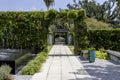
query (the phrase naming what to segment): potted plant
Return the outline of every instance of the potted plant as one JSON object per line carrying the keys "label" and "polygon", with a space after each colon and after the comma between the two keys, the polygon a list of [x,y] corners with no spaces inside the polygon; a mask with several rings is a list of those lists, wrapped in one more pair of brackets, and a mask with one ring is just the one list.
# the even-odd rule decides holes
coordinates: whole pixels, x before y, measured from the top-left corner
{"label": "potted plant", "polygon": [[94,48],[89,48],[88,54],[88,58],[90,63],[95,62],[96,54],[96,49]]}

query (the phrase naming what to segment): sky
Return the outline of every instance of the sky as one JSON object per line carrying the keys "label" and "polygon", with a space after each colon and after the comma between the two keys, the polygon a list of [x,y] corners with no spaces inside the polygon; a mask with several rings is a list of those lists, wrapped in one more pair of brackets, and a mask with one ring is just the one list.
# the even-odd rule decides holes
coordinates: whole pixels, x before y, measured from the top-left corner
{"label": "sky", "polygon": [[[13,11],[19,10],[24,11],[39,10],[47,10],[47,9],[44,2],[42,1],[44,0],[0,0],[0,11],[4,11],[15,10]],[[55,0],[55,4],[54,4],[53,8],[59,10],[59,8],[66,9],[67,7],[65,6],[69,3],[71,3],[72,5],[73,1],[74,0]],[[105,1],[106,0],[95,0],[100,3],[101,3]]]}

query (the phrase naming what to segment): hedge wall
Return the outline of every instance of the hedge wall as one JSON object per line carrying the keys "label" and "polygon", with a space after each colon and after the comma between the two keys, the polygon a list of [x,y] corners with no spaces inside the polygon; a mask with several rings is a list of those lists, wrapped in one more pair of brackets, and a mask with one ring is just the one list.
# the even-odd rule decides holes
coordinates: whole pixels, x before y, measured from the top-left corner
{"label": "hedge wall", "polygon": [[96,49],[101,48],[109,49],[113,50],[120,51],[120,30],[90,30],[89,33],[89,39],[90,43],[89,41],[89,47],[96,47]]}
{"label": "hedge wall", "polygon": [[[81,52],[81,50],[86,49],[88,46],[89,42],[88,41],[87,27],[86,24],[81,20],[81,22],[78,21],[75,21],[75,28],[74,28],[75,30],[74,30],[74,47],[75,47],[75,52],[76,54],[79,54],[79,52]],[[82,23],[81,23],[82,22]]]}
{"label": "hedge wall", "polygon": [[45,19],[44,18],[44,12],[36,12],[38,11],[32,12],[14,12],[10,11],[12,12],[0,12],[0,48],[22,48],[20,47],[24,48],[37,49],[41,50],[42,49],[46,46],[47,38],[48,28],[47,28],[49,24],[47,20]]}
{"label": "hedge wall", "polygon": [[69,19],[73,19],[75,23],[75,28],[74,35],[75,39],[74,40],[75,44],[75,48],[76,54],[79,50],[77,49],[81,48],[82,49],[86,47],[86,43],[84,43],[84,40],[87,39],[86,34],[86,26],[83,21],[85,18],[86,17],[85,10],[62,10],[59,12],[53,9],[45,12],[43,12],[38,11],[32,12],[0,12],[0,39],[0,48],[26,48],[41,49],[45,47],[47,43],[47,38],[48,28],[50,24],[50,22],[57,18],[59,19],[60,18]]}

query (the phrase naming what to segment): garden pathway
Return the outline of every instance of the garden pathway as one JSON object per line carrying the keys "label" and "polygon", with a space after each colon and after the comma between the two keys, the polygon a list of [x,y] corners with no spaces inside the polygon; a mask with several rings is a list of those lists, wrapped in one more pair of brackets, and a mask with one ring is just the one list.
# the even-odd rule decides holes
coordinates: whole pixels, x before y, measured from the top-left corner
{"label": "garden pathway", "polygon": [[31,80],[92,80],[91,77],[84,68],[77,57],[76,59],[76,56],[74,56],[67,46],[63,45],[54,45],[50,52],[49,53],[49,57],[45,63],[43,65],[42,70],[38,73],[37,73],[34,75],[33,76]]}

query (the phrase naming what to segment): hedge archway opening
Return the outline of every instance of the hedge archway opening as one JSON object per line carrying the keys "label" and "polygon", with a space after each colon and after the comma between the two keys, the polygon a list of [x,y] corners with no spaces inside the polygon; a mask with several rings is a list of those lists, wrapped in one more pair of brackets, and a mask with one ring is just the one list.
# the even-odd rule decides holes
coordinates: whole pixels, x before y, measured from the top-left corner
{"label": "hedge archway opening", "polygon": [[[82,10],[63,10],[59,11],[59,12],[53,9],[52,9],[48,11],[40,11],[24,12],[14,11],[0,12],[0,36],[1,40],[0,38],[1,45],[0,43],[0,48],[19,48],[21,47],[26,49],[27,48],[39,51],[47,47],[47,34],[49,33],[48,29],[51,24],[53,20],[62,18],[65,19],[73,19],[75,27],[74,26],[74,31],[73,36],[74,34],[74,39],[75,53],[79,52],[81,49],[86,48],[86,44],[88,44],[84,41],[87,39],[86,31],[87,31],[86,23],[85,25],[84,20],[86,18],[86,14],[85,10],[81,9]],[[3,46],[3,38],[5,43]]]}

